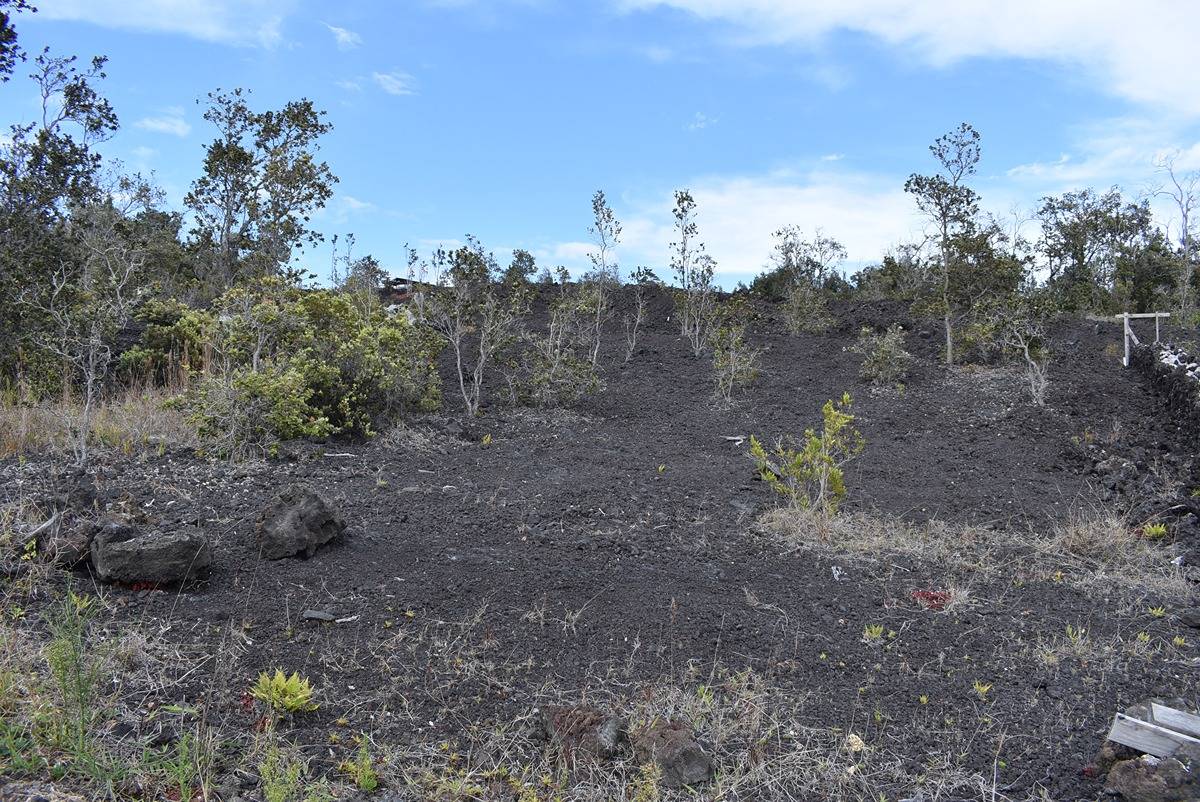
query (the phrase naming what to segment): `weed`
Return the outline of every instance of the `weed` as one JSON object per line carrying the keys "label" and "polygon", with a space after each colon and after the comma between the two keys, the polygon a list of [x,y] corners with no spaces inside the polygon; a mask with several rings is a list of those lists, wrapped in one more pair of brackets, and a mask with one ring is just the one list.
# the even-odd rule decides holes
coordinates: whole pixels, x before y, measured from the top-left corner
{"label": "weed", "polygon": [[884,637],[884,626],[879,624],[870,624],[864,626],[862,636],[862,641],[868,645],[875,646],[882,644]]}
{"label": "weed", "polygon": [[307,678],[302,678],[297,671],[288,676],[278,668],[273,675],[263,672],[249,691],[252,697],[267,704],[278,714],[315,711],[318,706],[313,700],[313,690]]}
{"label": "weed", "polygon": [[989,683],[976,679],[973,683],[972,687],[974,692],[981,701],[988,701],[989,694],[993,686]]}

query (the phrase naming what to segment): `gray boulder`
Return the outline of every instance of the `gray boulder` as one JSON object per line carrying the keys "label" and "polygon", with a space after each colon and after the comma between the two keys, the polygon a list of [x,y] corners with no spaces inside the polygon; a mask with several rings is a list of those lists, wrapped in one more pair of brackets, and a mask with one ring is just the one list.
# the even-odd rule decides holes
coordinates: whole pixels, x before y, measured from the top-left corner
{"label": "gray boulder", "polygon": [[292,485],[281,492],[258,516],[256,531],[261,556],[266,559],[275,560],[302,554],[311,558],[318,548],[332,540],[343,532],[347,524],[324,497],[304,485]]}
{"label": "gray boulder", "polygon": [[168,533],[141,533],[131,525],[109,522],[101,527],[92,540],[90,548],[93,568],[99,579],[106,582],[167,584],[171,585],[206,576],[211,565],[211,550],[207,538],[197,530],[185,530]]}

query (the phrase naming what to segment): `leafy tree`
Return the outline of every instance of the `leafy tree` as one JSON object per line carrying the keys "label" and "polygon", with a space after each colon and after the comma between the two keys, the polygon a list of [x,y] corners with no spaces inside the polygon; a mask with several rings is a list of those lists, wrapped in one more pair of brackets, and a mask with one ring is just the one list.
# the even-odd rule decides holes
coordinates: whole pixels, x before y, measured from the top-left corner
{"label": "leafy tree", "polygon": [[514,249],[510,264],[505,272],[503,279],[504,283],[513,285],[528,284],[537,271],[535,256],[525,249]]}
{"label": "leafy tree", "polygon": [[[0,360],[6,376],[15,376],[25,392],[40,396],[52,388],[54,371],[44,349],[45,333],[55,328],[46,313],[55,284],[52,277],[73,274],[86,255],[72,240],[72,234],[83,229],[69,227],[75,212],[106,201],[99,180],[102,162],[95,146],[112,135],[119,127],[116,114],[94,85],[104,77],[105,58],[96,57],[87,69],[79,69],[74,58],[54,57],[45,51],[36,58],[33,79],[42,102],[38,121],[11,125],[8,143],[0,149],[0,314],[5,330],[13,334],[0,341]],[[60,310],[66,288],[60,288],[57,306]]]}
{"label": "leafy tree", "polygon": [[964,183],[975,171],[981,155],[979,134],[969,123],[962,123],[958,128],[936,139],[929,149],[940,166],[940,172],[932,175],[912,174],[905,184],[904,190],[913,196],[918,208],[933,224],[940,257],[938,267],[940,304],[945,336],[945,359],[948,365],[954,363],[954,315],[951,294],[955,271],[959,268],[959,254],[955,249],[956,240],[971,230],[978,212],[979,196]]}
{"label": "leafy tree", "polygon": [[[1089,189],[1043,198],[1037,214],[1042,230],[1040,248],[1047,261],[1048,271],[1047,284],[1054,288],[1063,306],[1068,309],[1112,312],[1122,303],[1118,282],[1122,276],[1127,285],[1140,284],[1145,298],[1146,267],[1145,252],[1155,237],[1153,219],[1147,203],[1127,203],[1116,187],[1101,195]],[[1140,273],[1139,280],[1131,280]]]}
{"label": "leafy tree", "polygon": [[204,117],[218,129],[218,136],[207,146],[202,176],[194,182],[184,201],[196,220],[192,233],[194,247],[203,257],[210,289],[219,291],[246,277],[272,275],[285,271],[295,248],[321,241],[322,235],[310,227],[310,216],[330,199],[337,179],[325,162],[317,160],[318,140],[333,128],[309,99],[291,101],[278,111],[255,112],[248,106],[246,90],[210,93]]}
{"label": "leafy tree", "polygon": [[13,15],[18,12],[25,11],[36,12],[36,8],[24,0],[0,0],[0,82],[7,82],[19,61],[24,61],[25,57],[17,42],[17,34],[13,20]]}

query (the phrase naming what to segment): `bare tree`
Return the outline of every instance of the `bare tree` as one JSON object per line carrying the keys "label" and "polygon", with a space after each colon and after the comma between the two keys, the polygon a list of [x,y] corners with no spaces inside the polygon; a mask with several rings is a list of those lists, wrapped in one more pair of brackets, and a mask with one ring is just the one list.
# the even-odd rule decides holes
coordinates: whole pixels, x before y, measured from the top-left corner
{"label": "bare tree", "polygon": [[1191,308],[1191,282],[1194,276],[1194,269],[1192,263],[1192,245],[1191,238],[1192,214],[1200,200],[1200,171],[1181,172],[1176,166],[1178,152],[1162,156],[1156,163],[1157,168],[1167,176],[1166,185],[1156,190],[1154,194],[1167,197],[1174,203],[1179,216],[1180,230],[1179,229],[1180,267],[1178,282],[1178,304],[1181,311]]}
{"label": "bare tree", "polygon": [[659,283],[652,269],[640,265],[631,275],[634,298],[634,308],[632,312],[626,314],[624,321],[626,345],[624,361],[629,362],[637,346],[641,326],[645,323],[648,312],[648,302],[647,295],[649,287]]}
{"label": "bare tree", "polygon": [[678,239],[672,246],[674,253],[671,260],[672,269],[679,287],[677,307],[681,318],[681,334],[690,341],[695,356],[700,356],[706,346],[711,329],[715,301],[712,280],[715,270],[715,260],[704,251],[704,244],[697,241],[698,229],[695,219],[695,202],[688,189],[675,192],[675,207],[673,212]]}
{"label": "bare tree", "polygon": [[588,287],[587,302],[591,310],[590,347],[591,366],[596,366],[602,341],[602,331],[604,323],[612,315],[610,289],[619,285],[618,267],[613,257],[613,251],[620,241],[622,228],[613,211],[608,205],[603,191],[597,191],[592,198],[594,221],[589,230],[596,247],[588,256],[593,268],[583,279]]}
{"label": "bare tree", "polygon": [[104,200],[72,208],[64,233],[77,250],[74,258],[60,258],[58,268],[49,276],[49,294],[36,302],[55,327],[42,344],[72,367],[83,399],[68,428],[76,465],[81,467],[89,463],[92,422],[112,360],[114,339],[129,321],[142,284],[147,255],[145,244],[131,235],[128,219],[139,211],[150,208],[160,197],[139,177],[118,179]]}
{"label": "bare tree", "polygon": [[528,306],[528,296],[523,286],[501,285],[499,268],[493,256],[485,251],[477,239],[468,235],[466,245],[449,254],[439,251],[434,258],[434,264],[440,267],[438,284],[426,302],[426,323],[447,340],[455,356],[457,376],[466,411],[471,417],[479,413],[486,368],[497,352],[516,338],[521,329],[521,322]]}

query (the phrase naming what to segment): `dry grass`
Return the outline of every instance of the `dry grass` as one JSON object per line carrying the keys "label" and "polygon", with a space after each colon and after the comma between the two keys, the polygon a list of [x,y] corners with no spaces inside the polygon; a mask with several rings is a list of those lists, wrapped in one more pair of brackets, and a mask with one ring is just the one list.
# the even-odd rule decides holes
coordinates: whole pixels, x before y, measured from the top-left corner
{"label": "dry grass", "polygon": [[896,555],[904,555],[927,561],[948,561],[956,565],[979,565],[979,555],[988,553],[996,534],[980,528],[967,526],[953,526],[937,520],[918,525],[898,518],[856,513],[829,515],[818,511],[793,508],[778,508],[765,513],[758,521],[766,531],[778,537],[788,549],[794,551],[804,549],[870,559]]}
{"label": "dry grass", "polygon": [[1029,541],[1040,561],[1060,566],[1067,578],[1074,584],[1088,590],[1110,591],[1113,586],[1141,592],[1151,592],[1181,605],[1194,596],[1195,591],[1179,566],[1172,561],[1179,555],[1173,544],[1165,544],[1142,537],[1139,529],[1120,517],[1102,510],[1073,511],[1048,537],[1032,537]]}
{"label": "dry grass", "polygon": [[[90,441],[95,449],[127,455],[151,453],[173,447],[195,447],[197,443],[195,431],[180,411],[167,408],[165,404],[172,396],[168,392],[150,389],[145,391],[128,391],[105,402],[94,413],[90,428]],[[76,400],[61,400],[33,405],[0,405],[0,458],[18,455],[50,454],[57,455],[69,454],[71,450],[69,438],[72,428],[80,418],[80,406]]]}
{"label": "dry grass", "polygon": [[899,555],[984,577],[1004,571],[1063,581],[1087,591],[1109,594],[1115,589],[1138,594],[1152,594],[1183,606],[1196,596],[1196,591],[1174,560],[1178,555],[1175,546],[1141,537],[1140,530],[1119,517],[1102,510],[1077,511],[1047,534],[1000,531],[936,521],[917,524],[894,518],[857,513],[830,516],[808,510],[781,508],[766,512],[758,521],[765,531],[779,539],[788,552],[804,550],[873,561]]}

